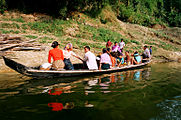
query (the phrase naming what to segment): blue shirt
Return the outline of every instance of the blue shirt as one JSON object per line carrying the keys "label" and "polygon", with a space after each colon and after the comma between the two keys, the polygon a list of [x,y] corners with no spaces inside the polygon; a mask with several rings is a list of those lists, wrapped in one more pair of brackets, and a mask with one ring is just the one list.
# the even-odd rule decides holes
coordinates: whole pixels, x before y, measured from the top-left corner
{"label": "blue shirt", "polygon": [[141,61],[141,56],[138,55],[140,54],[134,54],[134,56],[137,62],[140,63]]}

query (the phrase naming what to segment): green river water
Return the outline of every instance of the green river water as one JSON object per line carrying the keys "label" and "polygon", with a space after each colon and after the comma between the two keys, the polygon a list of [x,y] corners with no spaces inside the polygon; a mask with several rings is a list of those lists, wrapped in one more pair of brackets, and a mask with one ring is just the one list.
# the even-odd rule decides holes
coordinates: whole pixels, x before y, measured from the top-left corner
{"label": "green river water", "polygon": [[32,79],[21,75],[17,73],[0,73],[0,120],[181,120],[181,63],[160,63],[158,64],[154,64],[140,69],[97,76],[85,77],[84,76],[71,78],[51,79]]}

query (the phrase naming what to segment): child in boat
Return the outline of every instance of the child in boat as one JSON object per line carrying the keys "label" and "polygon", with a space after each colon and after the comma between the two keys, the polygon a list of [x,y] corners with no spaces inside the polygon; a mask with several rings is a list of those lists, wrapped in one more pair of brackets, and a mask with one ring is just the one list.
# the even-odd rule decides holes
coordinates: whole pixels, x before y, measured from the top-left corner
{"label": "child in boat", "polygon": [[126,64],[129,65],[131,64],[131,59],[130,58],[129,51],[126,51],[125,54],[126,55],[125,59],[124,59]]}
{"label": "child in boat", "polygon": [[70,60],[70,57],[73,56],[81,60],[83,60],[72,51],[73,47],[71,43],[68,43],[65,47],[63,51],[64,58],[63,62],[64,60],[65,67],[63,67],[67,70],[74,70],[74,66],[72,64]]}
{"label": "child in boat", "polygon": [[64,61],[63,51],[58,48],[59,43],[56,41],[54,41],[51,46],[52,47],[54,48],[50,50],[49,53],[48,58],[48,62],[51,63],[51,58],[53,58],[52,69],[59,70],[64,68],[64,64],[63,59]]}
{"label": "child in boat", "polygon": [[124,65],[124,59],[123,54],[118,54],[118,56],[117,60],[119,64],[118,63],[118,67],[120,67]]}
{"label": "child in boat", "polygon": [[138,52],[136,52],[138,51],[134,52],[133,56],[132,54],[133,58],[131,58],[131,64],[140,64],[142,60],[142,59]]}

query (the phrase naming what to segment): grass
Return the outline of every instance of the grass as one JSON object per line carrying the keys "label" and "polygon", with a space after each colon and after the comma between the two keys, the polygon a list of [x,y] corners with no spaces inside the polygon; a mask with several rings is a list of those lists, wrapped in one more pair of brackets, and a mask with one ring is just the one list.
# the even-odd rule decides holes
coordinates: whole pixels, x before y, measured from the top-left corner
{"label": "grass", "polygon": [[22,17],[14,19],[10,20],[12,21],[16,21],[17,22],[24,23],[25,22]]}
{"label": "grass", "polygon": [[26,38],[35,39],[37,38],[37,36],[31,35],[24,35]]}
{"label": "grass", "polygon": [[14,23],[1,23],[1,26],[0,27],[3,28],[13,28],[20,29],[20,26],[18,24]]}
{"label": "grass", "polygon": [[54,39],[50,37],[48,37],[44,36],[46,37],[41,37],[39,40],[40,43],[52,43],[52,42]]}
{"label": "grass", "polygon": [[9,33],[18,34],[22,32],[18,30],[8,30],[0,29],[1,33],[4,34],[11,34]]}
{"label": "grass", "polygon": [[[53,40],[57,40],[62,44],[59,46],[64,47],[67,43],[71,42],[76,48],[82,49],[84,46],[88,45],[92,48],[93,48],[97,51],[105,47],[105,43],[109,40],[114,43],[115,42],[120,42],[121,37],[122,38],[126,45],[124,49],[124,51],[129,50],[131,54],[132,52],[137,51],[142,54],[142,44],[151,45],[153,46],[153,50],[158,50],[156,49],[160,47],[166,50],[176,51],[180,50],[169,42],[167,43],[160,40],[166,40],[164,41],[171,39],[168,35],[161,31],[151,29],[154,34],[158,38],[148,38],[148,40],[136,38],[134,39],[129,38],[131,37],[123,36],[120,31],[122,30],[119,25],[114,24],[116,23],[108,22],[104,24],[103,24],[98,20],[90,18],[86,18],[86,16],[82,16],[86,19],[79,19],[61,20],[57,19],[47,20],[41,20],[33,22],[26,23],[20,16],[20,18],[12,19],[7,19],[7,21],[12,21],[13,23],[2,22],[0,25],[0,32],[3,34],[12,34],[10,33],[17,34],[21,33],[26,34],[28,34],[23,36],[30,39],[35,39],[40,35],[45,37],[41,37],[37,40],[41,43],[52,43]],[[67,28],[74,28],[71,30],[75,30],[76,35],[68,35],[70,34],[66,32]],[[138,36],[143,35],[138,32],[133,31],[132,32]],[[51,35],[51,37],[48,36]]]}
{"label": "grass", "polygon": [[166,50],[174,51],[178,51],[180,50],[176,47],[172,45],[162,41],[158,41],[160,42],[159,48],[160,47]]}
{"label": "grass", "polygon": [[140,42],[135,40],[132,40],[129,42],[134,43],[138,45],[140,45]]}

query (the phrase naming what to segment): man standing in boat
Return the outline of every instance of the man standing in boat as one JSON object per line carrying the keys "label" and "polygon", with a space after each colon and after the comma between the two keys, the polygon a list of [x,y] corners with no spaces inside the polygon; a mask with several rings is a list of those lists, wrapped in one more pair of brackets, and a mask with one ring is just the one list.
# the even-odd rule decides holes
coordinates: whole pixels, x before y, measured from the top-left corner
{"label": "man standing in boat", "polygon": [[96,60],[96,56],[90,51],[90,47],[89,46],[85,46],[84,48],[85,52],[84,60],[86,63],[89,70],[94,70],[98,69],[97,63]]}
{"label": "man standing in boat", "polygon": [[150,52],[147,46],[146,45],[143,47],[144,51],[142,55],[143,57],[143,59],[149,59],[150,57]]}

